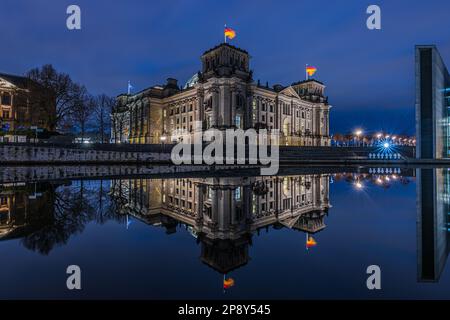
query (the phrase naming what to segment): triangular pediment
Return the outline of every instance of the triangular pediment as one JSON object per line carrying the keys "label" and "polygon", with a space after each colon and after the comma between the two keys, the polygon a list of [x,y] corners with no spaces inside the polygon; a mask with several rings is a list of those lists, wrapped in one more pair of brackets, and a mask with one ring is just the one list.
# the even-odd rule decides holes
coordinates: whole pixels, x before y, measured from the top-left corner
{"label": "triangular pediment", "polygon": [[3,88],[14,89],[18,87],[12,83],[1,77],[0,78],[0,88]]}
{"label": "triangular pediment", "polygon": [[297,98],[300,99],[299,95],[297,93],[292,86],[289,86],[285,88],[279,93],[293,98]]}

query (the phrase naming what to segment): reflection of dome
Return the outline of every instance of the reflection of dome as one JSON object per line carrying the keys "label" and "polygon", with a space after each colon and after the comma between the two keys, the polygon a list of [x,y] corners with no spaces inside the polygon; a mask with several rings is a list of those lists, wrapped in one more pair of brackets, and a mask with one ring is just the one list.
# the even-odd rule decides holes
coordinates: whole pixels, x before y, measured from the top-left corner
{"label": "reflection of dome", "polygon": [[194,85],[198,83],[199,79],[198,73],[195,73],[185,84],[183,88],[183,89],[187,89],[193,87]]}
{"label": "reflection of dome", "polygon": [[248,248],[251,243],[251,236],[247,235],[243,235],[238,239],[233,240],[229,239],[211,239],[201,234],[198,239],[202,242],[201,251],[201,260],[203,262],[217,271],[224,274],[228,273],[248,263],[249,259]]}

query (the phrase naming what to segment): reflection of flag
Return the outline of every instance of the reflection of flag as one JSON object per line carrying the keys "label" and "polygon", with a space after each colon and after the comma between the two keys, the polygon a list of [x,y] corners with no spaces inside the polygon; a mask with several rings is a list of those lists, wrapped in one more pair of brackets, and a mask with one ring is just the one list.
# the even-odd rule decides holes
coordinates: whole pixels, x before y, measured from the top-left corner
{"label": "reflection of flag", "polygon": [[313,247],[317,245],[317,243],[312,236],[309,236],[307,239],[306,243],[306,247],[309,248]]}
{"label": "reflection of flag", "polygon": [[314,75],[317,70],[318,69],[313,66],[306,66],[306,71],[309,76],[310,76]]}
{"label": "reflection of flag", "polygon": [[225,27],[224,32],[225,37],[231,39],[232,39],[236,36],[236,32],[232,29],[228,27]]}
{"label": "reflection of flag", "polygon": [[230,287],[234,286],[234,279],[230,278],[228,278],[228,279],[224,277],[223,284],[223,288],[226,289],[230,288]]}

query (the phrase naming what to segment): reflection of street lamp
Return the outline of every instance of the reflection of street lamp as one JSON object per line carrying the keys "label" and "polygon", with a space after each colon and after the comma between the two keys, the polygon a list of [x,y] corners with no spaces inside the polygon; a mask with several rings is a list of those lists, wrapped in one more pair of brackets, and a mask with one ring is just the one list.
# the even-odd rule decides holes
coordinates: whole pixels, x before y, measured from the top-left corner
{"label": "reflection of street lamp", "polygon": [[161,144],[161,153],[162,153],[164,148],[166,139],[167,139],[166,135],[162,135],[160,138]]}

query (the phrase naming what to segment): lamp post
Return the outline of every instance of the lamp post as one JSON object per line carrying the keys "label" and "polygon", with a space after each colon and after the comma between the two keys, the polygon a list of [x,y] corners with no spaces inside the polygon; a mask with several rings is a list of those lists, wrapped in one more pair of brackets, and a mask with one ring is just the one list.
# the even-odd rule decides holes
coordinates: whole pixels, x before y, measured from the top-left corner
{"label": "lamp post", "polygon": [[359,141],[361,134],[362,136],[363,132],[361,129],[357,129],[354,133],[358,141],[358,147],[360,144],[360,139]]}

